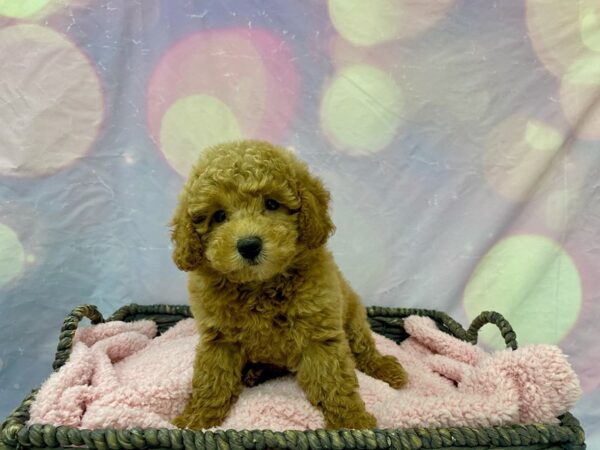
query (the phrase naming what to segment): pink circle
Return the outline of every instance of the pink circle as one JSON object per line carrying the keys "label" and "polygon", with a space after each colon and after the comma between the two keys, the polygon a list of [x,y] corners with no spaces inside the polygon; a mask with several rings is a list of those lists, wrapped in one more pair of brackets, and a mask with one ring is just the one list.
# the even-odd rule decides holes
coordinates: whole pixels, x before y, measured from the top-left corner
{"label": "pink circle", "polygon": [[167,50],[153,72],[147,88],[147,117],[150,133],[156,143],[160,142],[161,121],[165,113],[174,102],[183,97],[202,94],[214,96],[225,103],[235,115],[245,136],[280,142],[290,126],[298,99],[299,79],[293,63],[293,54],[286,43],[271,32],[259,29],[230,28],[196,32],[183,39]]}

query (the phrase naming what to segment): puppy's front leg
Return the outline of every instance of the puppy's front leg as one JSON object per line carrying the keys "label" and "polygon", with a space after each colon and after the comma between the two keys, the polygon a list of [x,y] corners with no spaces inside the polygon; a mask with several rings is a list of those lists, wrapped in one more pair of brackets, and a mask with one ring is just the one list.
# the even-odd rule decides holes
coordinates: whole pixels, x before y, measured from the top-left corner
{"label": "puppy's front leg", "polygon": [[224,421],[232,405],[240,394],[242,387],[241,377],[244,361],[240,350],[237,345],[215,341],[203,341],[197,346],[192,385],[192,394],[183,412],[173,420],[173,424],[181,428],[204,429],[219,425]]}
{"label": "puppy's front leg", "polygon": [[302,354],[297,370],[297,378],[311,403],[322,410],[328,428],[346,428],[361,429],[374,428],[376,424],[376,419],[366,411],[364,403],[358,392],[358,383],[353,362],[347,341],[342,335],[333,339],[311,343]]}

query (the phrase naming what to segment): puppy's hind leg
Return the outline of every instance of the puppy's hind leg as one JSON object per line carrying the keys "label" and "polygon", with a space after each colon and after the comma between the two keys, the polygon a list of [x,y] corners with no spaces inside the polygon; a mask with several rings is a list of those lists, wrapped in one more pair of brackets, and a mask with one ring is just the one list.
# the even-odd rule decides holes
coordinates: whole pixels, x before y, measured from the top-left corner
{"label": "puppy's hind leg", "polygon": [[341,281],[344,285],[343,292],[346,300],[347,312],[344,328],[350,347],[356,362],[357,369],[368,375],[386,382],[392,387],[397,389],[402,387],[408,382],[408,376],[401,364],[394,358],[395,357],[383,355],[377,350],[368,323],[365,309],[360,302],[358,297],[347,284],[344,280]]}

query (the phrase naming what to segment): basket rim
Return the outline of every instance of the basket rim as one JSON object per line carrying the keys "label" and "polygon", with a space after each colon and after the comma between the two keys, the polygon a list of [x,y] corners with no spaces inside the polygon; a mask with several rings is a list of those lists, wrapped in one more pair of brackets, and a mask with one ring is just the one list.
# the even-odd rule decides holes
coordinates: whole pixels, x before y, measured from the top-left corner
{"label": "basket rim", "polygon": [[[161,428],[101,429],[92,430],[40,424],[26,425],[29,418],[29,410],[38,389],[31,392],[0,426],[0,448],[37,447],[50,448],[84,446],[88,448],[102,450],[127,450],[151,448],[196,449],[225,449],[240,450],[266,447],[270,448],[357,449],[398,448],[411,450],[422,449],[439,449],[453,445],[459,445],[466,448],[489,445],[507,448],[517,445],[564,444],[573,450],[585,449],[585,434],[578,420],[569,412],[559,417],[560,424],[520,424],[477,428],[465,427],[415,428],[353,430],[340,429],[294,430],[279,432],[268,430],[233,430],[199,431]],[[384,321],[387,325],[401,327],[402,319],[410,315],[419,315],[433,318],[440,329],[466,341],[475,343],[477,339],[477,330],[486,323],[494,323],[500,327],[508,347],[516,344],[516,339],[508,323],[499,313],[483,312],[467,330],[447,314],[436,310],[369,306],[367,312],[369,318]],[[94,305],[83,305],[76,308],[66,317],[61,332],[55,363],[59,363],[56,369],[65,363],[59,358],[69,354],[74,334],[80,320],[86,316],[94,323],[100,323],[105,321]],[[116,310],[106,321],[123,320],[141,314],[155,314],[191,317],[189,305],[169,305],[165,304],[143,305],[132,303]]]}

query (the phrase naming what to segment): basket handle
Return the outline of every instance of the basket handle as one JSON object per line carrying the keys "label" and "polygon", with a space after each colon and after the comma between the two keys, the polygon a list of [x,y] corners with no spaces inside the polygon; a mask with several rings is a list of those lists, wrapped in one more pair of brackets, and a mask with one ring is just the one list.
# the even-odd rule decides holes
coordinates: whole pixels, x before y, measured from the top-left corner
{"label": "basket handle", "polygon": [[68,316],[64,319],[60,334],[59,341],[53,365],[53,369],[56,370],[64,364],[68,359],[70,354],[74,336],[80,321],[85,317],[89,318],[93,324],[104,323],[104,318],[95,305],[86,304],[74,308]]}
{"label": "basket handle", "polygon": [[492,311],[484,311],[477,316],[473,321],[467,331],[467,339],[473,344],[477,344],[478,334],[479,330],[486,324],[491,323],[498,327],[505,342],[507,347],[515,351],[518,347],[515,332],[510,324],[500,313]]}

